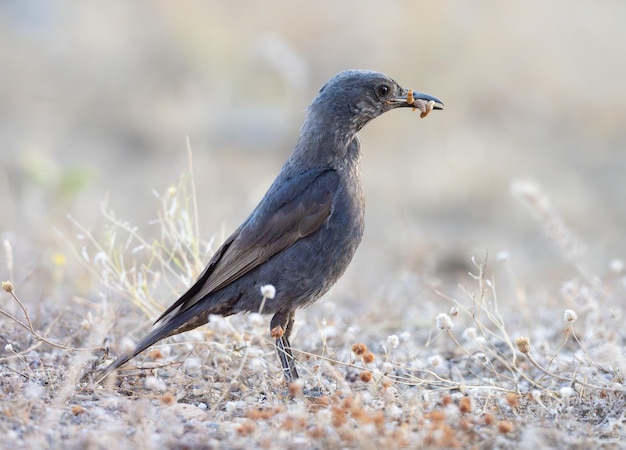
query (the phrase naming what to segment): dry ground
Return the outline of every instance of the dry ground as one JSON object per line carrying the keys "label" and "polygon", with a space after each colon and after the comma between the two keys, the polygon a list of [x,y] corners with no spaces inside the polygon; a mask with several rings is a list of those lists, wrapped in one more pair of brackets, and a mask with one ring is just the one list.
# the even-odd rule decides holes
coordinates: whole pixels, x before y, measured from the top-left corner
{"label": "dry ground", "polygon": [[[606,1],[574,6],[566,0],[512,5],[494,1],[384,4],[357,0],[301,6],[282,0],[256,6],[197,1],[112,3],[6,2],[0,6],[0,237],[3,245],[0,272],[3,288],[0,306],[0,446],[10,448],[624,448],[624,311],[626,290],[623,192],[626,169],[626,56],[623,2]],[[361,135],[368,210],[365,240],[347,274],[325,299],[298,314],[292,342],[297,347],[303,384],[285,387],[268,333],[268,318],[257,315],[212,319],[210,325],[152,347],[103,386],[95,386],[88,373],[126,349],[148,329],[151,320],[187,286],[225,235],[235,228],[261,197],[293,145],[306,107],[320,85],[338,71],[351,67],[382,70],[406,85],[444,99],[447,109],[422,120],[406,111],[390,113],[369,126]]]}

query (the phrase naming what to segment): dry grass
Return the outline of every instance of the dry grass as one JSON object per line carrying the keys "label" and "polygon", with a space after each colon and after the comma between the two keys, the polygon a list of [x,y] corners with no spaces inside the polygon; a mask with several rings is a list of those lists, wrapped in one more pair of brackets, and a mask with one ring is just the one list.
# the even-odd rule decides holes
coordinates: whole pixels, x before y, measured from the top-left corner
{"label": "dry grass", "polygon": [[[619,446],[622,439],[625,402],[619,332],[607,327],[607,311],[618,307],[614,295],[622,290],[620,261],[613,261],[614,273],[599,278],[581,269],[583,261],[571,249],[575,241],[537,185],[515,183],[513,193],[535,213],[551,239],[581,272],[581,277],[564,283],[563,294],[575,299],[576,310],[540,312],[552,325],[538,324],[520,285],[512,316],[501,313],[495,277],[488,275],[489,264],[509,265],[510,255],[501,254],[492,262],[476,258],[461,299],[439,293],[448,308],[431,319],[435,330],[398,329],[394,335],[380,335],[345,311],[315,325],[309,320],[297,324],[295,339],[303,380],[285,387],[267,329],[267,319],[257,313],[228,319],[213,316],[208,326],[155,345],[102,386],[93,385],[89,372],[109,359],[108,350],[97,346],[104,342],[116,355],[132,344],[127,331],[136,327],[145,332],[147,321],[163,308],[153,299],[166,291],[173,295],[196,275],[210,245],[199,240],[195,230],[193,176],[187,174],[164,194],[154,194],[162,206],[157,215],[162,238],[149,244],[140,231],[103,207],[108,226],[100,239],[74,221],[78,233],[73,239],[77,257],[97,275],[109,295],[125,299],[126,319],[117,316],[106,298],[91,307],[87,318],[78,323],[60,315],[44,331],[37,331],[17,293],[20,288],[7,281],[1,286],[18,306],[17,313],[0,309],[7,319],[3,333],[1,428],[9,447],[55,446],[62,441],[65,448],[106,448],[105,432],[122,448],[201,447],[322,447],[395,448],[419,446],[423,448],[502,448]],[[77,330],[59,339],[52,329]]]}

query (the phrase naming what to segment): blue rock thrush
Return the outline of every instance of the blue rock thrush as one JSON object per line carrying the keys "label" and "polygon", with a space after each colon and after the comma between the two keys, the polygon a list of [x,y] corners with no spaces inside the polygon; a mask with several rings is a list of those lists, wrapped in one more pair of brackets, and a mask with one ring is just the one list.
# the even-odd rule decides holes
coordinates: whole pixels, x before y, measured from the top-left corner
{"label": "blue rock thrush", "polygon": [[[162,339],[206,324],[210,314],[229,315],[242,312],[260,312],[273,315],[270,324],[271,335],[276,339],[276,348],[287,383],[298,378],[289,340],[294,320],[295,310],[315,301],[332,287],[347,268],[361,240],[364,228],[364,199],[360,174],[360,144],[356,133],[373,119],[390,110],[404,107],[419,108],[423,118],[433,109],[442,109],[443,103],[437,98],[401,87],[397,82],[382,73],[359,70],[349,70],[337,74],[323,86],[309,108],[295,148],[266,194],[244,223],[221,245],[195,283],[157,319],[154,329],[130,352],[123,354],[100,373],[100,380],[145,349]],[[260,287],[270,284],[276,288],[274,298],[262,297]]]}

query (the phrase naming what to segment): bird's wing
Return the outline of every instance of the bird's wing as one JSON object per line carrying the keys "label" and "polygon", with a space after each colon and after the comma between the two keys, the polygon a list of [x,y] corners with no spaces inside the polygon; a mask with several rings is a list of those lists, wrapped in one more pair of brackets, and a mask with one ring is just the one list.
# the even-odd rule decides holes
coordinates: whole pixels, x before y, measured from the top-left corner
{"label": "bird's wing", "polygon": [[203,272],[191,288],[162,314],[156,322],[162,322],[190,308],[208,295],[230,284],[290,246],[298,240],[316,231],[331,213],[332,201],[339,183],[338,173],[331,169],[310,169],[304,173],[274,185],[252,214],[222,245],[213,256]]}

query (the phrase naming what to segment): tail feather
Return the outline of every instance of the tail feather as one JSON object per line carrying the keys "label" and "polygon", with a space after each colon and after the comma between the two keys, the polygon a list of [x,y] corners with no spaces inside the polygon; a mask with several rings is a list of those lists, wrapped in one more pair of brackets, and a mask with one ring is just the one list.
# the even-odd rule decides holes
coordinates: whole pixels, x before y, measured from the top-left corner
{"label": "tail feather", "polygon": [[208,322],[208,313],[199,313],[193,309],[178,314],[166,322],[161,323],[154,328],[147,336],[142,339],[132,351],[125,353],[119,357],[108,366],[99,372],[96,383],[99,383],[118,368],[149,347],[159,341],[167,337],[186,331],[193,329]]}

